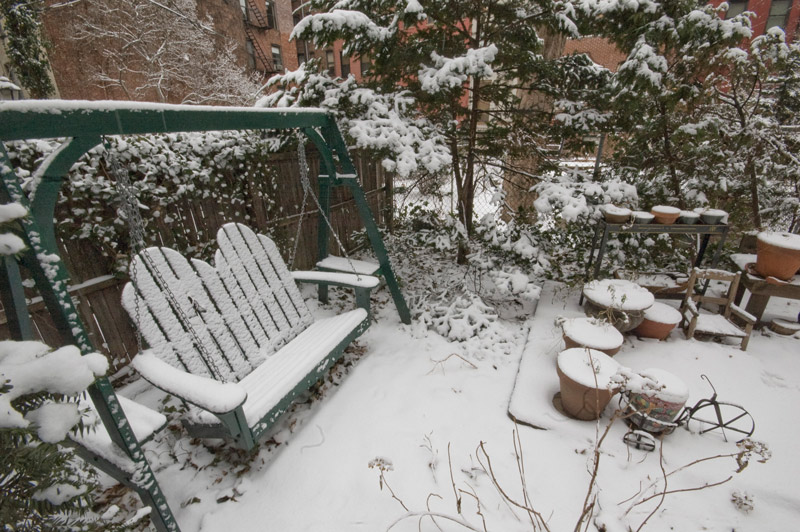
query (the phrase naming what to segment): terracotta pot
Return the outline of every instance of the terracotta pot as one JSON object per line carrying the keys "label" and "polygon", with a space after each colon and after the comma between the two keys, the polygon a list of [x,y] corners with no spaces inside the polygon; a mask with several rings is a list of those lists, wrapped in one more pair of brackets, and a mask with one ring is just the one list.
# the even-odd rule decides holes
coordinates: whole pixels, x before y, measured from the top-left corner
{"label": "terracotta pot", "polygon": [[629,419],[635,425],[643,430],[655,433],[669,431],[675,428],[674,420],[678,417],[688,398],[689,390],[685,383],[678,377],[664,370],[658,369],[646,369],[639,374],[655,383],[655,389],[637,391],[629,394],[627,410],[632,413]]}
{"label": "terracotta pot", "polygon": [[681,315],[679,311],[663,303],[655,302],[652,307],[645,311],[643,320],[633,331],[638,337],[652,338],[660,340],[665,340],[681,320]]}
{"label": "terracotta pot", "polygon": [[800,268],[800,235],[790,233],[770,232],[763,232],[758,234],[757,243],[757,259],[755,268],[761,276],[766,277],[772,276],[784,281],[790,281]]}
{"label": "terracotta pot", "polygon": [[771,321],[769,325],[769,329],[779,334],[784,335],[792,335],[800,332],[800,323],[796,322],[792,322],[784,319],[776,318]]}
{"label": "terracotta pot", "polygon": [[[615,374],[619,364],[606,355],[596,350],[581,348],[563,350],[558,357],[557,372],[559,377],[562,406],[566,414],[579,420],[593,420],[599,418],[618,388],[609,388],[609,379],[611,375]],[[592,377],[592,370],[588,364],[590,357],[594,364],[600,365],[600,371]],[[583,360],[587,361],[585,372],[576,363],[581,363]]]}
{"label": "terracotta pot", "polygon": [[674,223],[680,215],[681,210],[675,207],[659,205],[660,206],[655,206],[651,209],[651,213],[654,217],[653,223],[660,224],[669,225]]}

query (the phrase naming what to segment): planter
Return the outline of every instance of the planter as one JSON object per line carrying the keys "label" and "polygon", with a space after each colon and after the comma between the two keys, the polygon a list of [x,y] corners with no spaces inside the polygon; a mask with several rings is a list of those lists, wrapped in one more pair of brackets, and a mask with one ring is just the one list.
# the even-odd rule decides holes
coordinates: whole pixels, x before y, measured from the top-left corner
{"label": "planter", "polygon": [[614,273],[616,279],[624,279],[636,283],[651,292],[656,296],[670,294],[677,294],[685,292],[688,286],[688,276],[678,272],[642,272],[627,270],[616,270]]}
{"label": "planter", "polygon": [[678,220],[679,223],[688,225],[697,224],[700,219],[700,214],[693,211],[681,211]]}
{"label": "planter", "polygon": [[631,218],[631,212],[629,209],[608,204],[601,208],[604,218],[607,223],[616,223],[614,224],[628,223]]}
{"label": "planter", "polygon": [[624,341],[623,335],[615,328],[607,322],[593,318],[576,318],[562,321],[563,337],[566,349],[582,347],[589,348],[602,352],[609,356],[615,355],[620,349]]}
{"label": "planter", "polygon": [[769,325],[770,329],[775,332],[782,335],[793,335],[800,332],[800,323],[782,319],[776,318],[771,321]]}
{"label": "planter", "polygon": [[680,216],[681,210],[675,207],[660,205],[659,206],[655,206],[650,210],[654,217],[653,223],[660,224],[669,225],[674,223],[678,218]]}
{"label": "planter", "polygon": [[582,420],[593,420],[599,418],[613,396],[618,390],[617,386],[611,382],[611,378],[616,375],[620,365],[610,357],[596,350],[581,348],[565,349],[558,355],[557,364],[557,371],[560,383],[561,403],[566,414],[574,418]]}
{"label": "planter", "polygon": [[633,211],[632,213],[633,219],[633,223],[640,224],[648,224],[652,222],[654,218],[654,215],[648,212],[642,211]]}
{"label": "planter", "polygon": [[784,232],[760,232],[757,238],[757,254],[756,269],[761,276],[766,277],[771,276],[784,281],[790,280],[800,268],[800,235]]}
{"label": "planter", "polygon": [[633,386],[629,391],[627,410],[632,413],[629,418],[630,422],[645,431],[658,433],[672,430],[675,426],[674,420],[678,417],[688,398],[689,392],[687,385],[678,377],[664,370],[658,369],[648,369],[641,372],[642,381],[639,386]]}
{"label": "planter", "polygon": [[673,307],[660,302],[656,302],[644,312],[644,320],[634,329],[634,333],[641,337],[661,340],[665,340],[682,319],[681,313]]}
{"label": "planter", "polygon": [[646,289],[630,281],[615,279],[605,279],[588,283],[583,287],[584,303],[584,312],[589,316],[605,319],[619,331],[623,333],[631,330],[638,326],[644,319],[644,311],[654,303],[655,299],[652,293]]}
{"label": "planter", "polygon": [[699,214],[701,223],[710,225],[714,225],[722,223],[722,220],[729,214],[725,211],[717,209],[703,208],[699,208],[694,211]]}

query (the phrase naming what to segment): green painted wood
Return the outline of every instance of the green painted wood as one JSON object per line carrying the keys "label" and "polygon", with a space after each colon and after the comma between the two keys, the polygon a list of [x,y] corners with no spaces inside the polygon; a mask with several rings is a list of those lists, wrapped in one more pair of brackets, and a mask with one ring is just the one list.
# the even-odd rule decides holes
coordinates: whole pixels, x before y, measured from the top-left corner
{"label": "green painted wood", "polygon": [[159,133],[252,129],[280,129],[328,127],[333,121],[326,112],[316,109],[275,109],[178,105],[126,102],[96,102],[47,100],[3,102],[0,107],[3,119],[0,123],[0,141],[48,138]]}
{"label": "green painted wood", "polygon": [[[84,355],[95,351],[67,290],[69,280],[65,267],[59,256],[56,248],[48,247],[39,225],[52,225],[52,217],[42,220],[30,215],[21,219],[27,250],[23,255],[24,263],[29,270],[61,336],[64,345],[76,345]],[[153,503],[152,521],[159,531],[177,531],[179,528],[136,439],[108,379],[101,376],[87,390],[102,421],[112,440],[137,464],[139,485],[149,493],[148,497]],[[6,194],[11,200],[19,203],[30,211],[30,205],[15,175],[7,165],[3,165],[1,175]],[[6,311],[20,316],[27,313],[27,308],[15,305]]]}
{"label": "green painted wood", "polygon": [[[100,143],[100,137],[89,135],[69,138],[57,148],[53,154],[45,160],[37,172],[41,177],[31,203],[31,213],[38,220],[52,220],[54,216],[62,181],[76,161],[86,152]],[[54,227],[52,223],[40,224],[41,235],[46,246],[51,249],[57,249]]]}
{"label": "green painted wood", "polygon": [[10,310],[14,309],[27,308],[18,264],[13,257],[4,256],[0,258],[0,302],[7,311],[6,317],[11,339],[19,340],[31,340],[35,338],[30,317],[27,312],[19,314]]}

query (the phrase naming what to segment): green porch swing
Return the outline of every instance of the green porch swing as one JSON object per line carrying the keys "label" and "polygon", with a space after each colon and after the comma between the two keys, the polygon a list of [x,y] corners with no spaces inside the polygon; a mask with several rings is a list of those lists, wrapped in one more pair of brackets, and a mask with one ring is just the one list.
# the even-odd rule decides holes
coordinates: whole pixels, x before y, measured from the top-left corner
{"label": "green porch swing", "polygon": [[[332,117],[318,109],[287,110],[164,105],[115,102],[21,101],[0,104],[0,141],[59,138],[67,139],[36,171],[40,179],[33,202],[26,196],[4,146],[0,142],[0,202],[19,202],[31,213],[20,221],[19,233],[28,247],[19,257],[5,257],[0,264],[0,291],[12,340],[34,339],[34,334],[23,291],[20,265],[28,270],[58,330],[63,345],[74,344],[85,354],[95,351],[68,292],[68,273],[58,254],[53,219],[59,191],[70,168],[85,152],[102,143],[102,136],[224,130],[300,130],[316,147],[320,154],[323,171],[319,177],[318,266],[320,270],[335,270],[343,261],[328,254],[330,200],[332,187],[346,187],[350,190],[378,263],[377,273],[384,277],[402,322],[410,324],[410,313],[400,290],[384,245],[340,132]],[[152,507],[151,520],[158,531],[176,531],[179,527],[143,453],[136,432],[123,410],[136,407],[116,395],[108,379],[103,376],[89,388],[88,393],[117,453],[127,461],[127,467],[120,467],[109,457],[83,450],[82,456],[137,492],[144,503]],[[154,430],[164,423],[158,419],[149,419]],[[320,299],[327,296],[327,286],[320,284]]]}

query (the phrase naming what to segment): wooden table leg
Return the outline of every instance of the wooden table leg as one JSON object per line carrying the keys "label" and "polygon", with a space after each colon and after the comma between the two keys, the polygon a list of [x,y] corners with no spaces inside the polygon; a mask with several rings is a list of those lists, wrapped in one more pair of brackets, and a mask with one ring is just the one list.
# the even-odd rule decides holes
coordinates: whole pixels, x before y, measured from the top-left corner
{"label": "wooden table leg", "polygon": [[745,310],[754,316],[760,321],[762,316],[769,301],[770,297],[769,295],[751,294]]}

